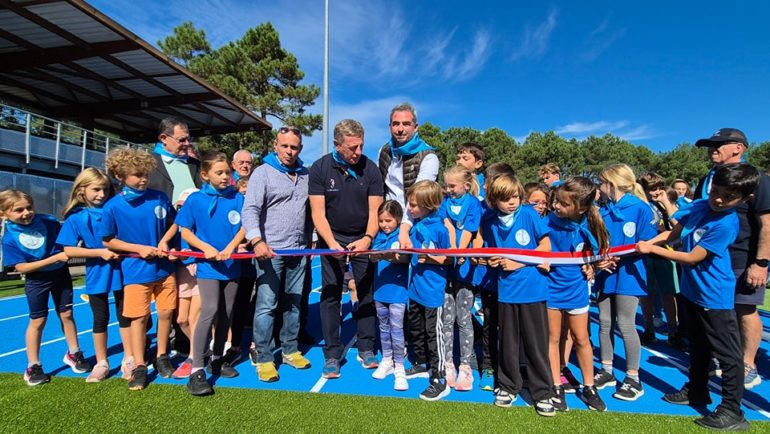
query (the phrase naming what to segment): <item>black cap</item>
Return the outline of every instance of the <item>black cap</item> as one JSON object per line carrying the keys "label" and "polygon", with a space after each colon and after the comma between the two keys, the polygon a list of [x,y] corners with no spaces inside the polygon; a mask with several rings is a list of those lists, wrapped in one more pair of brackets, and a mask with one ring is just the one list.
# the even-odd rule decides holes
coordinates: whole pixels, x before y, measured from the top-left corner
{"label": "black cap", "polygon": [[703,147],[718,147],[727,143],[742,143],[747,149],[749,145],[745,135],[741,130],[733,128],[723,128],[715,132],[709,139],[701,139],[696,142],[694,146]]}

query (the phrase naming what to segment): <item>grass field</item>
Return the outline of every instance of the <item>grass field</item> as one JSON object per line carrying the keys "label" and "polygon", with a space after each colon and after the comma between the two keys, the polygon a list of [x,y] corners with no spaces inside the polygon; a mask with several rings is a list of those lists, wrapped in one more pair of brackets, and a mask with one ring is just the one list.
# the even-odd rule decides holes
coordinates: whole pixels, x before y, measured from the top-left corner
{"label": "grass field", "polygon": [[[447,402],[431,403],[402,399],[225,388],[217,388],[214,396],[192,399],[182,387],[154,384],[142,392],[129,392],[123,380],[113,379],[100,384],[86,384],[83,379],[57,377],[49,384],[32,388],[25,385],[18,374],[0,374],[0,409],[0,424],[5,432],[148,432],[156,431],[237,432],[421,432],[570,432],[588,430],[592,433],[646,432],[663,433],[708,432],[694,424],[693,418],[633,414],[612,412],[600,414],[583,410],[561,413],[553,418],[541,418],[530,408],[502,409],[489,405]],[[751,432],[770,432],[770,423],[753,422]]]}

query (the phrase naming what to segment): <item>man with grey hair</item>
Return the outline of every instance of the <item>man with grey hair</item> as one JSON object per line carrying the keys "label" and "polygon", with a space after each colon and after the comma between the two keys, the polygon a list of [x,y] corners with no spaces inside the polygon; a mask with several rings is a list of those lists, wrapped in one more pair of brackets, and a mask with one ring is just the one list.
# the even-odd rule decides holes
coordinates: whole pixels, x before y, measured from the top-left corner
{"label": "man with grey hair", "polygon": [[245,149],[241,149],[233,153],[231,167],[232,165],[232,173],[230,183],[233,186],[241,177],[249,177],[253,169],[253,160],[251,152]]}
{"label": "man with grey hair", "polygon": [[[362,154],[364,142],[364,130],[362,125],[355,120],[347,119],[336,124],[333,135],[334,145],[331,153],[320,158],[311,166],[308,188],[312,219],[319,237],[319,248],[353,252],[369,249],[378,230],[377,211],[383,200],[383,184],[382,177],[375,164]],[[322,256],[322,288],[320,306],[320,317],[325,344],[324,349],[325,363],[322,373],[323,378],[338,378],[340,374],[340,362],[344,355],[344,347],[340,338],[340,308],[343,286],[343,276],[349,264],[352,268],[359,300],[357,313],[353,315],[357,324],[358,361],[366,368],[371,369],[379,366],[375,353],[376,315],[372,286],[374,268],[368,256],[342,255],[336,256]]]}

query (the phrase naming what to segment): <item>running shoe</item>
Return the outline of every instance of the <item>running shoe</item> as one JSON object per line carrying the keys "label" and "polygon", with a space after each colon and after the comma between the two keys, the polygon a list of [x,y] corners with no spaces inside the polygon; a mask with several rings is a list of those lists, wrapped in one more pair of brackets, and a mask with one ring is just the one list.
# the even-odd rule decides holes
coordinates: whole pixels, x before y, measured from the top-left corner
{"label": "running shoe", "polygon": [[26,369],[23,377],[28,386],[34,386],[50,382],[51,377],[43,371],[42,365],[38,364],[34,364]]}
{"label": "running shoe", "polygon": [[447,385],[444,379],[433,378],[430,383],[428,387],[419,395],[420,399],[427,401],[436,401],[441,399],[445,397],[450,394],[451,389]]}
{"label": "running shoe", "polygon": [[109,371],[109,365],[105,362],[103,363],[97,363],[92,370],[90,374],[86,377],[86,382],[91,383],[95,383],[100,382],[107,378]]}
{"label": "running shoe", "polygon": [[80,374],[88,372],[91,368],[90,364],[86,361],[83,355],[82,351],[78,351],[73,354],[67,351],[63,357],[63,361],[66,365],[70,367],[73,372]]}
{"label": "running shoe", "polygon": [[634,401],[645,394],[641,383],[626,376],[621,386],[613,395],[615,398],[626,401]]}
{"label": "running shoe", "polygon": [[505,408],[511,407],[513,402],[517,399],[517,395],[508,392],[499,388],[493,392],[495,397],[494,402],[494,406]]}
{"label": "running shoe", "polygon": [[492,368],[487,368],[482,371],[479,386],[481,390],[490,391],[494,391],[494,372]]}
{"label": "running shoe", "polygon": [[601,369],[597,370],[594,376],[594,385],[598,391],[609,386],[615,386],[617,382],[614,374],[609,373],[603,369],[599,368]]}
{"label": "running shoe", "polygon": [[188,381],[187,385],[187,389],[189,393],[195,396],[202,396],[209,395],[213,393],[213,389],[207,380],[206,375],[203,369],[199,369],[194,373],[190,375]]}
{"label": "running shoe", "polygon": [[596,386],[584,386],[582,391],[581,398],[584,402],[588,405],[589,409],[601,412],[606,411],[606,405],[603,401],[599,395]]}
{"label": "running shoe", "polygon": [[341,377],[340,370],[340,362],[336,359],[331,358],[326,360],[324,366],[322,370],[322,377],[328,379],[335,379]]}

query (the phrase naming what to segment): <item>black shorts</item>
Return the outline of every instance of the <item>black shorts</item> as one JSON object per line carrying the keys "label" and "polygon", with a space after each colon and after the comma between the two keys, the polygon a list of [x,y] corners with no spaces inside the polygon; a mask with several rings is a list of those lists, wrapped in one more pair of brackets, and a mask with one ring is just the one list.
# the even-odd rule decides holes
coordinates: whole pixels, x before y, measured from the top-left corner
{"label": "black shorts", "polygon": [[746,283],[746,269],[741,269],[737,270],[733,269],[736,279],[736,283],[735,304],[750,305],[759,306],[764,304],[765,292],[765,287],[756,288],[749,287]]}
{"label": "black shorts", "polygon": [[48,313],[48,302],[49,294],[53,301],[54,307],[57,313],[67,311],[72,309],[73,301],[73,290],[71,277],[67,266],[52,271],[31,273],[26,276],[25,287],[25,293],[28,303],[30,319],[35,319],[47,317]]}

